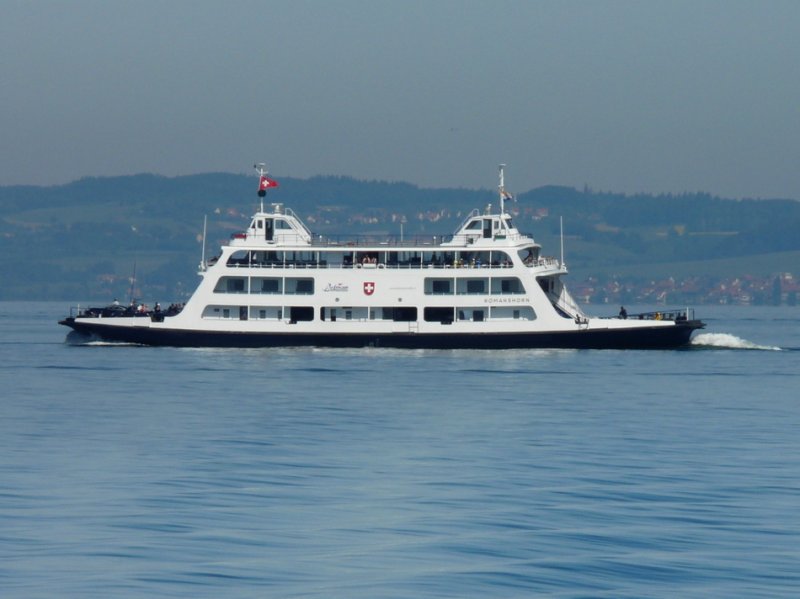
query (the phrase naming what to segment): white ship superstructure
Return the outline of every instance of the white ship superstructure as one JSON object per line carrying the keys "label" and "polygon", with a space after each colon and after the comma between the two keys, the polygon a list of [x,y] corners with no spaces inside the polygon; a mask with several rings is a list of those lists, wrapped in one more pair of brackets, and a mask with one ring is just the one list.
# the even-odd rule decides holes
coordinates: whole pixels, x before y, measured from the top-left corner
{"label": "white ship superstructure", "polygon": [[[506,193],[501,165],[498,209],[474,210],[451,237],[420,240],[344,240],[315,236],[292,210],[275,203],[259,209],[244,232],[234,235],[216,257],[200,264],[201,283],[181,310],[134,312],[109,308],[85,310],[61,322],[77,331],[109,340],[158,345],[195,346],[290,346],[294,345],[459,348],[573,347],[674,347],[688,343],[692,331],[703,326],[689,311],[666,311],[615,318],[595,318],[585,314],[568,292],[561,278],[568,273],[562,257],[542,256],[541,247],[531,236],[517,230],[505,208]],[[259,195],[277,184],[261,168]]]}

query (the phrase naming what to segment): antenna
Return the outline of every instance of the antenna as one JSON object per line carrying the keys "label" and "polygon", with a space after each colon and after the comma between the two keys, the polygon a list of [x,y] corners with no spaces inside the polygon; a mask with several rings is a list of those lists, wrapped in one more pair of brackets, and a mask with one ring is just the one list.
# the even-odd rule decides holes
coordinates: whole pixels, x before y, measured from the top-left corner
{"label": "antenna", "polygon": [[565,268],[564,255],[564,244],[563,221],[563,215],[560,218],[560,241],[561,261],[561,265],[562,269]]}
{"label": "antenna", "polygon": [[200,270],[205,272],[206,268],[205,254],[206,244],[207,219],[207,215],[204,215],[204,220],[202,240],[202,246],[201,257]]}
{"label": "antenna", "polygon": [[134,260],[133,268],[133,272],[129,294],[130,296],[130,304],[133,304],[135,298],[134,297],[135,288],[136,280],[136,260]]}

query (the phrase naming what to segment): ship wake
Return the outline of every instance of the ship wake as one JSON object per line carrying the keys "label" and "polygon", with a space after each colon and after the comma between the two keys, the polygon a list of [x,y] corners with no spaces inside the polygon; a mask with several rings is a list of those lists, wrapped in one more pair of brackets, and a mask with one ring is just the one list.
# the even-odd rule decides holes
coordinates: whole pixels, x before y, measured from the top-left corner
{"label": "ship wake", "polygon": [[695,336],[691,342],[692,347],[757,350],[772,351],[781,351],[782,347],[761,345],[741,338],[731,334],[723,333],[703,333]]}

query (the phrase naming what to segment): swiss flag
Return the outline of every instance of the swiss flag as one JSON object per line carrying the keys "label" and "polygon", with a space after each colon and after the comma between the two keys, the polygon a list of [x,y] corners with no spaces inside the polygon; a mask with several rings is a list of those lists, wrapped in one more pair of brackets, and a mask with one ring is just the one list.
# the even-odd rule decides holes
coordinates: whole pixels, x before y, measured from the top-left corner
{"label": "swiss flag", "polygon": [[267,189],[271,187],[278,187],[279,185],[277,181],[270,179],[265,176],[261,176],[259,186],[259,190],[265,191]]}

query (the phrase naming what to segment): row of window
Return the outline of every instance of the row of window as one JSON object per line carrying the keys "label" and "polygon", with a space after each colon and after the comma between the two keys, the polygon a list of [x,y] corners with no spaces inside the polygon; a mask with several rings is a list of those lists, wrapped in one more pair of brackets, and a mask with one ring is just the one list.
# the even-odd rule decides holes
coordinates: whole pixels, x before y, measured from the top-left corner
{"label": "row of window", "polygon": [[[424,321],[450,324],[456,321],[513,320],[534,320],[536,316],[534,310],[529,306],[451,306],[449,307],[424,307],[423,312]],[[306,306],[209,306],[204,310],[203,318],[209,319],[268,320],[283,320],[285,316],[292,323],[314,320],[314,308]],[[417,322],[419,310],[415,307],[351,307],[330,306],[319,308],[319,321],[335,322],[339,320],[350,321],[372,321],[379,320],[399,322]]]}
{"label": "row of window", "polygon": [[[489,294],[500,295],[526,293],[520,278],[513,277],[431,277],[424,279],[423,289],[426,295],[485,295]],[[315,291],[315,282],[313,278],[291,277],[230,277],[226,276],[219,279],[214,289],[215,293],[299,295],[313,295]]]}
{"label": "row of window", "polygon": [[[462,250],[450,251],[432,250],[428,251],[414,250],[367,250],[361,251],[349,249],[347,250],[292,250],[284,251],[262,250],[238,250],[228,258],[227,265],[237,267],[247,266],[264,267],[346,268],[356,266],[378,265],[391,268],[460,267],[508,267],[512,265],[511,258],[507,252],[498,250],[488,251],[470,251]],[[534,253],[538,256],[538,247],[533,247],[518,251],[523,260]]]}

